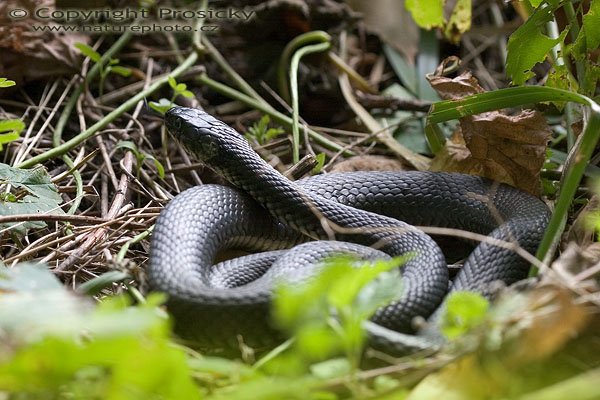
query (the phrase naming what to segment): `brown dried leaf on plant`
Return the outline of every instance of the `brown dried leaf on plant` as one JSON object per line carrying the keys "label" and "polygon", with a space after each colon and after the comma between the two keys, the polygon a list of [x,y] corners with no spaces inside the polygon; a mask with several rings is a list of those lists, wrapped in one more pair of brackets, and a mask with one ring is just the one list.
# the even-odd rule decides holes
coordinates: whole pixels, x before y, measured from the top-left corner
{"label": "brown dried leaf on plant", "polygon": [[[546,146],[550,136],[550,130],[542,114],[532,110],[524,110],[514,115],[509,115],[500,111],[493,111],[460,118],[460,129],[442,151],[437,154],[430,169],[475,174],[511,185],[538,196],[541,188],[539,174],[545,159]],[[454,78],[443,77],[441,73],[428,77],[431,85],[443,99],[456,99],[485,92],[476,79],[468,71]]]}
{"label": "brown dried leaf on plant", "polygon": [[[83,34],[52,31],[36,31],[31,29],[32,25],[41,26],[48,23],[33,18],[34,11],[42,7],[54,8],[54,0],[5,0],[0,3],[0,50],[2,54],[0,61],[0,76],[7,77],[19,83],[51,76],[69,74],[71,75],[79,69],[82,56],[74,46],[76,42],[89,43],[89,37]],[[28,16],[24,18],[16,19],[10,19],[10,10],[27,10]]]}

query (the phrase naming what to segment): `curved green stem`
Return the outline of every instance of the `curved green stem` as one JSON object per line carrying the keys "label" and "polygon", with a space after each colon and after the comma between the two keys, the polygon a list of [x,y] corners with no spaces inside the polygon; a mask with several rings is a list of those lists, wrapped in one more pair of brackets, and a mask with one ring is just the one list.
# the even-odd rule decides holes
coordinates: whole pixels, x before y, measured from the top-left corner
{"label": "curved green stem", "polygon": [[[557,202],[556,200],[555,208],[544,236],[536,254],[537,258],[543,261],[544,264],[548,264],[556,250],[558,245],[567,220],[568,213],[587,165],[600,138],[600,106],[596,103],[588,99],[591,110],[586,126],[569,155],[564,173],[561,178],[561,182]],[[538,269],[532,266],[530,272],[530,276],[537,276]]]}
{"label": "curved green stem", "polygon": [[290,68],[290,82],[292,101],[292,128],[293,150],[293,163],[295,164],[299,162],[299,149],[300,145],[299,130],[299,101],[297,76],[300,60],[304,55],[326,51],[331,47],[330,41],[316,44],[304,46],[297,51],[292,58]]}
{"label": "curved green stem", "polygon": [[[276,110],[269,105],[255,100],[255,99],[212,79],[205,74],[203,74],[197,79],[202,83],[221,94],[230,98],[241,102],[270,116],[275,121],[286,126],[291,128],[292,124],[292,118]],[[353,155],[354,153],[348,150],[344,150],[342,146],[324,137],[314,130],[307,128],[308,135],[318,143],[330,149],[337,151],[342,151],[346,155]]]}
{"label": "curved green stem", "polygon": [[291,100],[286,71],[293,53],[299,48],[309,44],[320,43],[330,43],[331,39],[330,35],[323,31],[312,31],[303,34],[296,37],[287,44],[282,53],[278,67],[277,74],[279,93],[283,100],[289,103]]}

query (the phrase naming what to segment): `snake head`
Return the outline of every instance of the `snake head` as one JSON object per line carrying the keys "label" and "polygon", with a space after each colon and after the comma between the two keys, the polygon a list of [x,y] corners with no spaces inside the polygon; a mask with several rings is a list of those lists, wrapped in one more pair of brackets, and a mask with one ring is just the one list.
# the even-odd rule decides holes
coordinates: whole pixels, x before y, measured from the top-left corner
{"label": "snake head", "polygon": [[165,115],[165,123],[168,130],[184,147],[188,151],[202,161],[207,162],[220,155],[227,144],[228,140],[237,140],[242,139],[240,135],[227,125],[203,111],[197,109],[181,107],[170,108]]}

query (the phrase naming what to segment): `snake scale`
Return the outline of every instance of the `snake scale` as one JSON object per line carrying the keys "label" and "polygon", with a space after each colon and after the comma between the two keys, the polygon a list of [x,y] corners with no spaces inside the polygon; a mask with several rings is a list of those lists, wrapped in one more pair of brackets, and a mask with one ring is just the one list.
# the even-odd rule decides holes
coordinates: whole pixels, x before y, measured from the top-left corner
{"label": "snake scale", "polygon": [[[549,211],[542,201],[510,186],[466,174],[423,172],[362,172],[326,174],[292,182],[265,162],[242,136],[223,122],[198,109],[175,107],[165,114],[167,130],[193,155],[235,186],[203,185],[191,188],[176,196],[160,214],[153,233],[148,274],[151,288],[169,294],[168,309],[174,318],[176,333],[205,347],[237,346],[239,334],[252,347],[270,346],[278,336],[268,318],[274,282],[282,278],[292,282],[305,280],[323,257],[340,253],[358,253],[362,259],[396,256],[410,252],[413,256],[402,266],[403,289],[399,299],[378,310],[366,328],[372,342],[400,352],[426,348],[433,343],[413,334],[411,323],[417,315],[426,318],[439,308],[449,290],[470,290],[489,296],[491,282],[500,281],[510,284],[527,276],[528,264],[512,250],[483,241],[475,248],[451,284],[444,255],[434,240],[412,225],[456,228],[519,244],[525,251],[536,252],[548,221]],[[214,264],[217,253],[229,248],[268,251]],[[309,241],[288,251],[281,250]]]}

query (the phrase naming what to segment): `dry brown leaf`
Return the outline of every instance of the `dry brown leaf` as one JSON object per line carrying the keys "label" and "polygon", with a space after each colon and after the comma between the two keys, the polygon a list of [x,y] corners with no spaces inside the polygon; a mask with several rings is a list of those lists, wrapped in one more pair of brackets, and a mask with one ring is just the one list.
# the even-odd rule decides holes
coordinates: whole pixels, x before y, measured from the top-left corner
{"label": "dry brown leaf", "polygon": [[455,62],[454,59],[450,60],[447,59],[443,61],[437,69],[435,75],[428,75],[427,78],[430,84],[442,99],[447,100],[457,99],[476,94],[486,92],[479,84],[476,78],[468,71],[454,78],[450,78],[440,75],[444,67],[450,62]]}
{"label": "dry brown leaf", "polygon": [[9,10],[23,9],[28,11],[30,16],[36,8],[45,7],[53,8],[54,0],[3,0],[0,4],[0,50],[2,54],[0,61],[0,76],[7,77],[19,83],[55,75],[72,74],[80,69],[82,54],[73,46],[77,42],[89,43],[89,36],[77,33],[45,32],[32,30],[31,25],[43,25],[41,21],[29,17],[12,21],[9,17]]}
{"label": "dry brown leaf", "polygon": [[341,172],[364,171],[400,171],[408,169],[400,160],[382,156],[372,155],[362,155],[353,157],[335,164],[332,169],[332,172]]}
{"label": "dry brown leaf", "polygon": [[479,171],[478,168],[479,165],[474,161],[469,150],[468,149],[460,132],[460,128],[459,126],[450,139],[446,141],[445,147],[437,153],[430,166],[430,170],[435,171],[457,172],[477,175]]}
{"label": "dry brown leaf", "polygon": [[[539,174],[545,159],[546,146],[550,136],[550,129],[541,113],[531,110],[524,110],[516,115],[508,115],[498,111],[488,112],[460,119],[460,126],[465,145],[457,144],[456,140],[447,142],[446,148],[438,153],[434,159],[431,170],[461,172],[479,175],[514,186],[538,196],[541,188]],[[432,86],[443,99],[457,99],[485,91],[468,71],[455,78],[449,78],[437,75],[428,77]]]}

